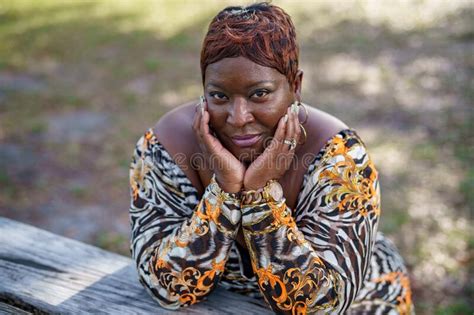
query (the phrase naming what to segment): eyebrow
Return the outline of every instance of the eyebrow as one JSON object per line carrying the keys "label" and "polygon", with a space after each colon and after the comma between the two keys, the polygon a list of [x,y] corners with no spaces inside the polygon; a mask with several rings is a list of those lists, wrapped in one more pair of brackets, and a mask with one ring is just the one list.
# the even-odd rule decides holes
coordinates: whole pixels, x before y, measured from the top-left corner
{"label": "eyebrow", "polygon": [[[276,84],[277,81],[275,80],[261,80],[248,85],[249,86],[246,86],[247,89],[258,85],[265,84]],[[222,89],[224,89],[221,84],[217,83],[219,82],[214,82],[210,81],[206,86],[206,88],[208,88],[212,86],[215,87]]]}

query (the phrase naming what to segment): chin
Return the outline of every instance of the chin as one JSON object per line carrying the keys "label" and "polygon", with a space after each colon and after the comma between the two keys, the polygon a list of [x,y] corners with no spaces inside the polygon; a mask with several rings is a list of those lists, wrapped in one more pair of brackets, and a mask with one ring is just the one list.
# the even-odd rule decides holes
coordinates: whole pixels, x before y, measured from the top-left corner
{"label": "chin", "polygon": [[248,152],[244,152],[239,155],[236,155],[236,158],[243,163],[248,164],[252,163],[256,159],[257,159],[260,154],[263,154],[260,152],[255,151],[257,150],[249,150]]}
{"label": "chin", "polygon": [[237,150],[237,152],[233,152],[234,156],[240,161],[245,164],[249,164],[255,160],[262,152],[259,150],[252,148],[242,148]]}
{"label": "chin", "polygon": [[252,162],[256,159],[264,152],[265,148],[266,141],[260,141],[259,143],[254,146],[246,147],[241,147],[237,146],[231,142],[230,143],[226,143],[225,147],[240,161],[243,163],[248,164]]}

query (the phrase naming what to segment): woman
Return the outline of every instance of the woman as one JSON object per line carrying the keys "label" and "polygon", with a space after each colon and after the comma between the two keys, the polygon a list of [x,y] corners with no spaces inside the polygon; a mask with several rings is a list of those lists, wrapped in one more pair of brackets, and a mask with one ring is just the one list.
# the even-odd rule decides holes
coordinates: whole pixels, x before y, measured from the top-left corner
{"label": "woman", "polygon": [[266,3],[260,3],[245,7],[229,7],[220,12],[212,21],[202,47],[201,66],[204,94],[197,106],[193,103],[184,105],[167,114],[138,141],[131,166],[130,180],[132,196],[130,211],[132,230],[132,255],[136,262],[141,282],[162,307],[173,309],[198,302],[211,293],[218,283],[227,289],[264,299],[276,313],[339,313],[369,314],[382,313],[407,314],[413,312],[410,287],[403,261],[392,244],[377,232],[380,201],[377,173],[363,143],[356,133],[339,120],[326,113],[301,103],[302,71],[298,69],[298,52],[294,27],[289,16],[279,7]]}

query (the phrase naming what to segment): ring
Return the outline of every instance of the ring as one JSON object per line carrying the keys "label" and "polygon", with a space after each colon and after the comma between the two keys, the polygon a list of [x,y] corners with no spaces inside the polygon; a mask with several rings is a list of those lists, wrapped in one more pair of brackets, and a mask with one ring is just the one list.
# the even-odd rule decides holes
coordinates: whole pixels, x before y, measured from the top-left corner
{"label": "ring", "polygon": [[282,142],[285,144],[289,145],[289,149],[290,151],[294,149],[295,149],[297,143],[295,139],[286,139]]}

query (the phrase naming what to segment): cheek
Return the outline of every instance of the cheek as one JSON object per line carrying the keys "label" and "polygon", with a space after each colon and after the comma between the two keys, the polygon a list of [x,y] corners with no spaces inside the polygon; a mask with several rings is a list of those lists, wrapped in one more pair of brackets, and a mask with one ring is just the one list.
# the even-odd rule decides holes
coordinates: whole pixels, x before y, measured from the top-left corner
{"label": "cheek", "polygon": [[287,107],[283,106],[279,106],[277,107],[266,111],[261,113],[260,118],[261,123],[265,125],[267,128],[271,129],[275,129],[277,126],[279,121],[286,113]]}
{"label": "cheek", "polygon": [[213,128],[218,129],[225,125],[226,118],[226,114],[222,111],[209,109],[210,119],[210,124]]}

